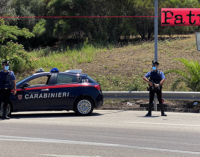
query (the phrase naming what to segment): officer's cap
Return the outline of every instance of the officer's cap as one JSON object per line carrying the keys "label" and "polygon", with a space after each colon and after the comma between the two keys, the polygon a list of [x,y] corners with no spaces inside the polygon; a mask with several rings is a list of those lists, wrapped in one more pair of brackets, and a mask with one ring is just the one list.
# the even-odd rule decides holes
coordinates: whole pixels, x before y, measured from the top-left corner
{"label": "officer's cap", "polygon": [[160,64],[156,61],[158,60],[153,60],[152,63],[153,64],[159,65]]}
{"label": "officer's cap", "polygon": [[4,60],[6,61],[2,61],[2,65],[3,64],[9,65],[9,60]]}

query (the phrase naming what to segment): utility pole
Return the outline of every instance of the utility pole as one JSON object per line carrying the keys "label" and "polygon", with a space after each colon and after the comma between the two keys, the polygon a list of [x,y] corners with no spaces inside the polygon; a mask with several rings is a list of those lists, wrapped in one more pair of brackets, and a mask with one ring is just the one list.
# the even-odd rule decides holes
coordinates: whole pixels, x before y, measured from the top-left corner
{"label": "utility pole", "polygon": [[158,48],[158,44],[157,46],[158,40],[158,0],[155,0],[154,3],[154,17],[155,15],[154,20],[154,59],[157,60],[158,60],[157,52]]}
{"label": "utility pole", "polygon": [[[155,15],[154,20],[154,59],[158,61],[157,53],[158,45],[157,46],[158,40],[158,0],[154,0],[154,17]],[[157,111],[157,101],[158,100],[154,99],[154,111]]]}

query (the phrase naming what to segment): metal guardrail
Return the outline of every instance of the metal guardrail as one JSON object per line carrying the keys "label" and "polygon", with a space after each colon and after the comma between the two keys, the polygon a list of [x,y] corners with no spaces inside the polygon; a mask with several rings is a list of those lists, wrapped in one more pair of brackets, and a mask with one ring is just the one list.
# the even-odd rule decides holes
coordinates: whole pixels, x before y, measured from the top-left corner
{"label": "metal guardrail", "polygon": [[[149,99],[149,92],[147,91],[103,91],[104,100],[105,99]],[[162,96],[164,99],[171,100],[187,100],[200,101],[200,92],[181,92],[164,91],[162,92]],[[155,93],[154,104],[154,110],[157,111],[157,98]]]}

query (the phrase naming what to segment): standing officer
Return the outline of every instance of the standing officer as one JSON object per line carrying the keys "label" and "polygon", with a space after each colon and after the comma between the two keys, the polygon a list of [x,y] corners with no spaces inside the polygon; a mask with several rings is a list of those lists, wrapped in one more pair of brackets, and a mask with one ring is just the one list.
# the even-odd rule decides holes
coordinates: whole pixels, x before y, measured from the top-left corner
{"label": "standing officer", "polygon": [[[9,71],[9,62],[8,60],[6,61],[2,61],[2,64],[3,70],[0,71],[0,103],[1,105],[3,101],[3,108],[2,119],[9,119],[9,118],[6,114],[7,110],[7,106],[9,102],[12,88],[14,88],[14,93],[13,91],[14,96],[16,93],[16,79],[13,72],[11,71]],[[14,87],[13,86],[14,84]]]}
{"label": "standing officer", "polygon": [[[164,112],[164,107],[162,101],[162,86],[165,80],[165,77],[162,71],[159,71],[158,68],[159,63],[155,60],[153,60],[152,63],[152,68],[153,70],[147,73],[143,78],[143,80],[147,82],[149,85],[150,86],[149,91],[149,103],[148,114],[147,112],[146,116],[151,116],[151,112],[154,98],[155,93],[156,93],[159,103],[161,107],[161,116],[167,116]],[[149,78],[151,79],[148,79]]]}

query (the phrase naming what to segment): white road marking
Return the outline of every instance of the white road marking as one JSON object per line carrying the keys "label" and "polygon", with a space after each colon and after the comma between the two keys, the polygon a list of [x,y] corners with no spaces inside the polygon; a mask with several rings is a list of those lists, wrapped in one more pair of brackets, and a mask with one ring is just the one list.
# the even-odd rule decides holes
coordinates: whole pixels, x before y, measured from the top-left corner
{"label": "white road marking", "polygon": [[78,141],[66,140],[53,139],[37,138],[26,137],[14,136],[8,136],[0,135],[0,141],[8,141],[25,142],[35,142],[52,143],[58,143],[69,144],[86,145],[98,146],[113,147],[127,148],[136,149],[145,150],[160,151],[176,153],[193,154],[195,154],[200,155],[200,152],[186,151],[179,150],[165,149],[156,148],[144,147],[132,146],[128,145],[114,144],[103,143],[91,142]]}
{"label": "white road marking", "polygon": [[58,157],[101,157],[99,156],[84,156],[70,155],[63,155],[49,154],[39,154],[41,155],[51,157],[55,157],[53,156]]}
{"label": "white road marking", "polygon": [[200,127],[200,125],[192,125],[182,124],[178,124],[164,123],[156,123],[142,122],[127,122],[125,123],[139,124],[143,124],[156,125],[165,125],[178,126],[186,126],[189,127],[187,126],[192,127]]}
{"label": "white road marking", "polygon": [[41,120],[45,119],[46,120],[53,119],[57,119],[55,118],[41,118]]}

